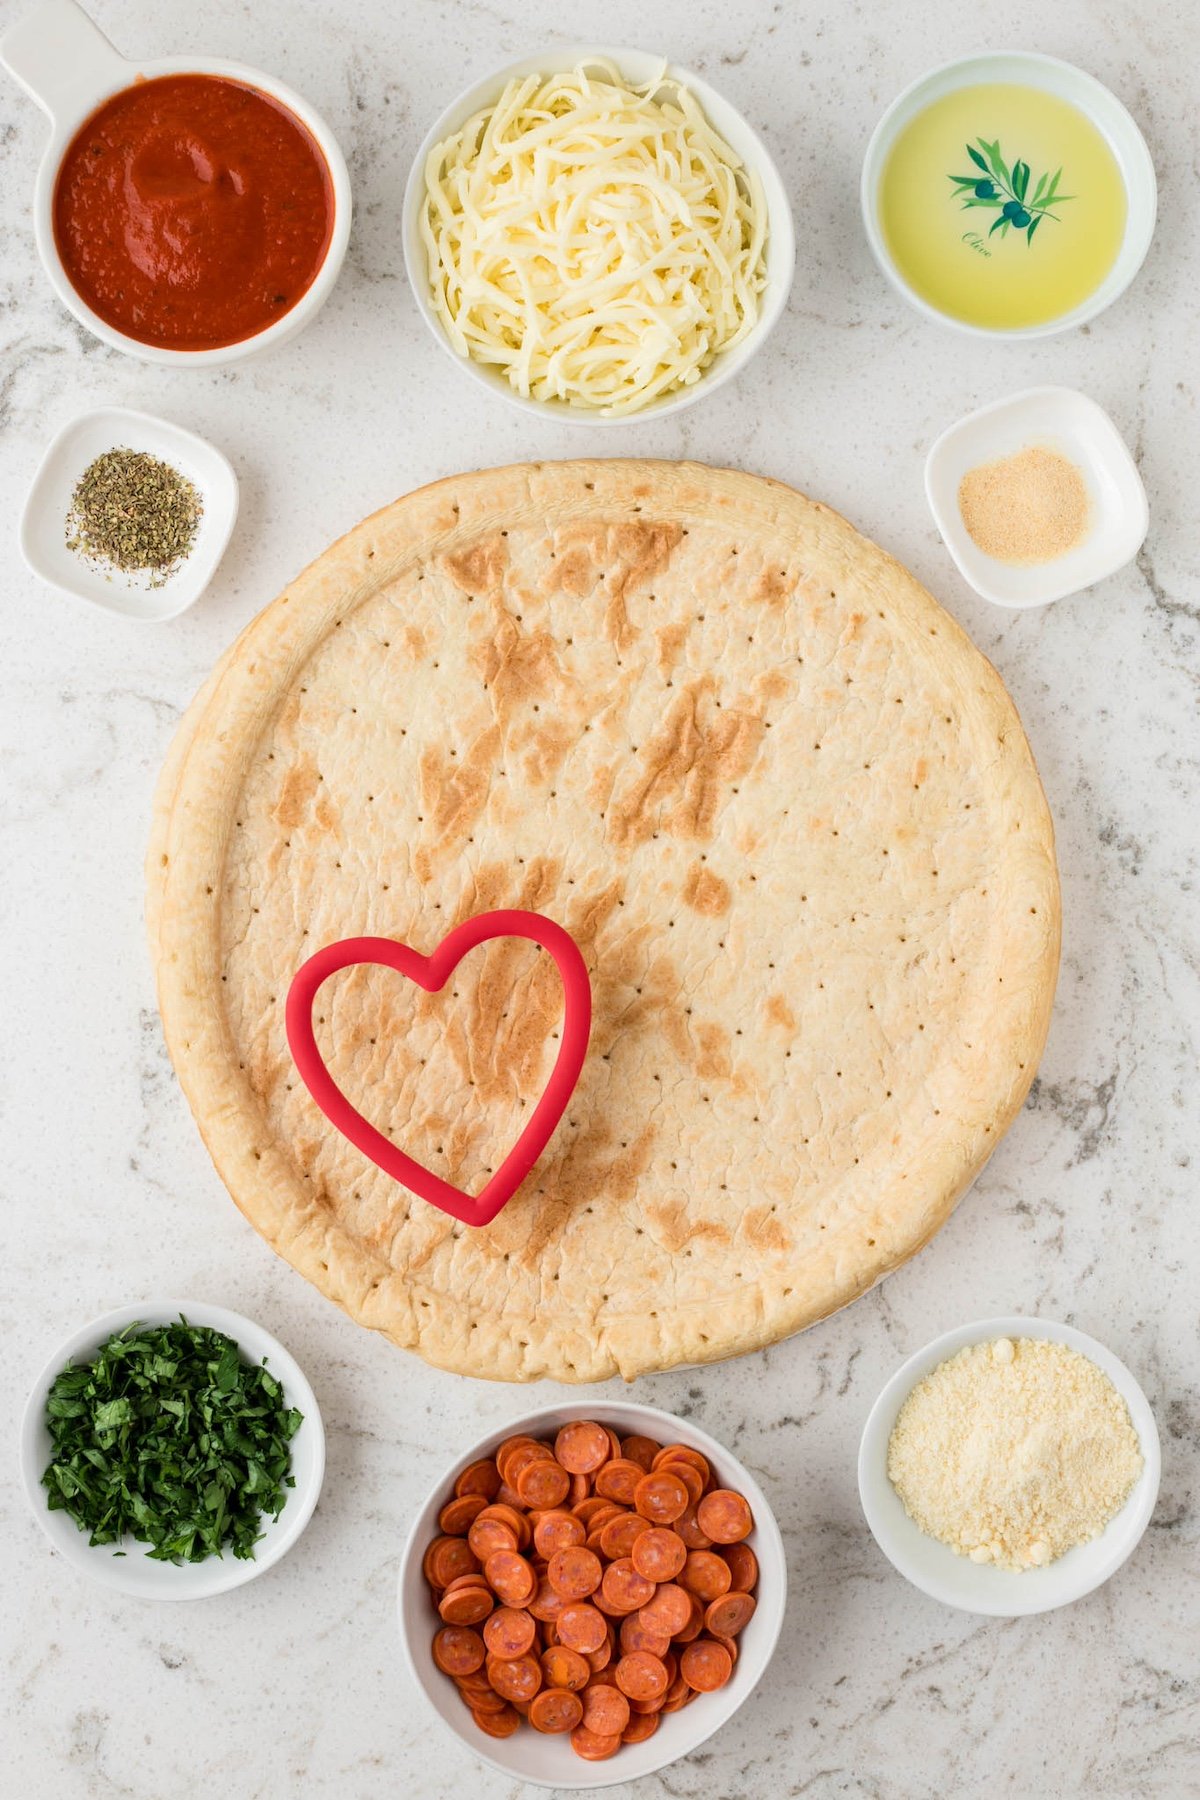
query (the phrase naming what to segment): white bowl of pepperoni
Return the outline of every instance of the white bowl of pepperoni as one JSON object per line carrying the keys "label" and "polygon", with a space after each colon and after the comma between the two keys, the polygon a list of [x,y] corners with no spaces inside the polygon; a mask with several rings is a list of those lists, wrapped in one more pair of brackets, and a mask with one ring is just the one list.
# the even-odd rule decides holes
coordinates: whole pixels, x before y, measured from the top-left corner
{"label": "white bowl of pepperoni", "polygon": [[548,1406],[493,1432],[462,1455],[437,1483],[413,1523],[398,1578],[401,1637],[414,1678],[439,1717],[478,1758],[512,1778],[564,1791],[609,1786],[652,1773],[694,1750],[731,1716],[760,1682],[777,1642],[786,1602],[786,1563],[778,1526],[760,1487],[740,1461],[693,1424],[644,1405]]}

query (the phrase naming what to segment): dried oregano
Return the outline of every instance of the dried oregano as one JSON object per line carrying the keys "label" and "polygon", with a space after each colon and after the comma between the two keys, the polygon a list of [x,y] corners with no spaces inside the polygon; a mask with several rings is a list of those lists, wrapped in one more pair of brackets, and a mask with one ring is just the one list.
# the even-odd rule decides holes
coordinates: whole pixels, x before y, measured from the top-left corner
{"label": "dried oregano", "polygon": [[95,562],[123,571],[153,571],[152,586],[158,586],[170,576],[192,548],[203,509],[201,498],[192,482],[172,466],[147,453],[120,446],[95,457],[76,485],[67,518],[67,547]]}

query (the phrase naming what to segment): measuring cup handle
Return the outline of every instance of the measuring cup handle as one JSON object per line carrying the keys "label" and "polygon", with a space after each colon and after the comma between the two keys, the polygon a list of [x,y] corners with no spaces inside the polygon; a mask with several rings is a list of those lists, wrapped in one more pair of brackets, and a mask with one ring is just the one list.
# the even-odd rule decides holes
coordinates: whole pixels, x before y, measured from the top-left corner
{"label": "measuring cup handle", "polygon": [[0,41],[0,61],[55,122],[72,120],[129,78],[129,66],[75,0],[43,0],[38,9],[7,31]]}

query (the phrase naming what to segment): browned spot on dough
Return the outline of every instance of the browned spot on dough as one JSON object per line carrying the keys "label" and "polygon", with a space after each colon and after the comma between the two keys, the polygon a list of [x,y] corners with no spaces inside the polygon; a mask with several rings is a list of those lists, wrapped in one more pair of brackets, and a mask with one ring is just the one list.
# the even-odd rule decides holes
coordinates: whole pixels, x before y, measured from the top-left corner
{"label": "browned spot on dough", "polygon": [[497,607],[490,637],[474,645],[470,659],[487,685],[495,719],[504,728],[510,725],[517,710],[569,684],[560,667],[554,639],[548,631],[524,631],[515,618],[502,607]]}
{"label": "browned spot on dough", "polygon": [[693,1027],[698,1051],[695,1063],[696,1074],[703,1080],[722,1080],[729,1077],[732,1067],[729,1051],[730,1043],[729,1032],[714,1022],[705,1022]]}
{"label": "browned spot on dough", "polygon": [[790,1248],[790,1239],[780,1223],[778,1218],[769,1207],[749,1208],[742,1216],[742,1231],[745,1237],[755,1248],[783,1252]]}
{"label": "browned spot on dough", "polygon": [[757,691],[764,700],[775,700],[787,697],[792,691],[792,682],[778,669],[769,669],[759,676],[755,684]]}
{"label": "browned spot on dough", "polygon": [[508,563],[508,553],[505,541],[498,533],[486,538],[482,538],[462,550],[445,554],[444,566],[454,582],[464,591],[474,595],[486,594],[501,586]]}
{"label": "browned spot on dough", "polygon": [[768,1020],[789,1032],[794,1032],[796,1028],[795,1017],[783,996],[775,993],[768,998],[765,1009]]}
{"label": "browned spot on dough", "polygon": [[298,827],[302,822],[319,782],[319,774],[315,764],[309,757],[303,757],[288,769],[272,814],[277,823],[286,829]]}
{"label": "browned spot on dough", "polygon": [[415,661],[423,655],[427,645],[426,634],[414,624],[409,623],[404,626],[403,631],[404,644]]}
{"label": "browned spot on dough", "polygon": [[498,726],[494,725],[482,731],[461,755],[453,756],[441,746],[430,745],[420,754],[421,806],[438,840],[438,849],[444,856],[463,843],[484,809],[501,747],[501,734]]}
{"label": "browned spot on dough", "polygon": [[914,770],[914,783],[919,786],[927,780],[928,774],[928,763],[924,757],[917,759]]}
{"label": "browned spot on dough", "polygon": [[726,882],[703,864],[697,861],[691,865],[681,893],[684,901],[692,910],[707,916],[720,916],[730,908],[730,889]]}
{"label": "browned spot on dough", "polygon": [[708,1221],[697,1215],[694,1203],[681,1201],[669,1201],[646,1205],[646,1217],[656,1228],[665,1249],[672,1254],[677,1254],[693,1242],[701,1240],[723,1244],[730,1243],[732,1235],[728,1228],[715,1221]]}
{"label": "browned spot on dough", "polygon": [[578,733],[563,721],[547,721],[525,732],[514,734],[511,740],[512,748],[521,754],[525,779],[531,788],[547,786],[558,772],[572,746],[577,740]]}
{"label": "browned spot on dough", "polygon": [[796,587],[796,578],[789,575],[785,569],[769,565],[763,571],[756,585],[747,596],[751,602],[759,601],[774,605],[778,605],[792,594]]}
{"label": "browned spot on dough", "polygon": [[690,628],[689,622],[681,621],[661,628],[655,634],[658,646],[657,657],[660,672],[664,674],[673,673]]}
{"label": "browned spot on dough", "polygon": [[541,1164],[524,1183],[515,1207],[507,1208],[514,1249],[518,1244],[523,1266],[535,1267],[549,1245],[580,1209],[603,1195],[606,1204],[634,1202],[640,1180],[649,1165],[658,1129],[647,1120],[634,1138],[614,1144],[612,1128],[597,1124],[593,1130],[576,1133],[561,1124],[550,1149],[559,1153],[554,1163],[539,1176]]}
{"label": "browned spot on dough", "polygon": [[651,738],[609,809],[609,836],[619,848],[631,848],[649,839],[657,828],[679,837],[704,840],[711,838],[717,814],[727,792],[752,767],[765,731],[761,714],[744,702],[715,706],[715,683],[710,675],[682,688],[670,707],[662,729]]}
{"label": "browned spot on dough", "polygon": [[844,645],[858,641],[862,636],[862,628],[865,623],[865,614],[855,611],[850,616],[840,636],[839,642]]}
{"label": "browned spot on dough", "polygon": [[664,569],[682,536],[682,527],[674,522],[637,520],[591,521],[563,528],[555,537],[555,571],[561,589],[578,597],[592,593],[602,582],[606,595],[605,632],[618,653],[630,649],[637,635],[628,615],[626,599],[629,589],[644,584]]}

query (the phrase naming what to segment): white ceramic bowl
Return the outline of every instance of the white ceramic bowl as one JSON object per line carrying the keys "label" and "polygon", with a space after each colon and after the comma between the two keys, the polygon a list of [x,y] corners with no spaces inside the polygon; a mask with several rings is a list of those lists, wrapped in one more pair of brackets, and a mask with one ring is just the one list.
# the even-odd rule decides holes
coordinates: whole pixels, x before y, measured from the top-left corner
{"label": "white ceramic bowl", "polygon": [[[1160,1449],[1156,1425],[1147,1399],[1129,1369],[1098,1341],[1067,1325],[1018,1316],[997,1318],[965,1325],[942,1335],[908,1360],[887,1383],[871,1411],[861,1438],[858,1471],[860,1496],[866,1519],[881,1549],[899,1572],[925,1593],[947,1605],[974,1613],[1000,1617],[1028,1616],[1069,1604],[1100,1586],[1126,1561],[1138,1544],[1153,1512],[1160,1479]],[[1127,1403],[1144,1459],[1143,1471],[1125,1504],[1099,1538],[1071,1550],[1046,1567],[1016,1571],[974,1563],[925,1533],[910,1519],[887,1474],[887,1448],[898,1413],[914,1386],[939,1364],[966,1346],[1001,1337],[1044,1339],[1064,1344],[1084,1354],[1107,1375]]]}
{"label": "white ceramic bowl", "polygon": [[[642,1404],[599,1401],[548,1406],[510,1420],[464,1451],[437,1481],[415,1519],[404,1550],[399,1577],[398,1606],[401,1639],[413,1678],[442,1722],[476,1757],[510,1778],[565,1791],[613,1786],[653,1773],[693,1751],[733,1715],[762,1679],[778,1640],[786,1604],[786,1561],[781,1536],[770,1506],[753,1476],[730,1452],[690,1422]],[[524,1725],[508,1739],[495,1740],[478,1731],[451,1680],[434,1665],[431,1644],[440,1623],[421,1568],[425,1550],[437,1531],[438,1512],[452,1495],[456,1477],[470,1462],[488,1456],[508,1437],[519,1433],[552,1438],[565,1422],[583,1418],[609,1424],[622,1436],[637,1434],[693,1447],[705,1455],[721,1484],[740,1491],[750,1504],[756,1524],[747,1541],[758,1559],[760,1572],[755,1613],[738,1638],[739,1654],[729,1683],[715,1693],[703,1694],[679,1712],[663,1717],[655,1734],[641,1743],[623,1746],[612,1758],[600,1763],[585,1763],[572,1751],[568,1737],[542,1734]]]}
{"label": "white ceramic bowl", "polygon": [[[1133,560],[1144,541],[1149,520],[1146,492],[1133,457],[1110,417],[1089,397],[1072,389],[1046,386],[1025,390],[977,410],[948,428],[931,447],[925,469],[926,494],[937,526],[961,574],[982,597],[1007,608],[1025,608],[1053,602],[1095,584]],[[1089,514],[1086,535],[1077,547],[1048,562],[1030,565],[1006,563],[983,552],[967,532],[958,501],[959,484],[970,469],[1012,456],[1030,445],[1058,451],[1079,469],[1088,492]]]}
{"label": "white ceramic bowl", "polygon": [[[290,1353],[262,1327],[236,1312],[195,1300],[154,1298],[113,1310],[78,1330],[55,1350],[33,1385],[20,1428],[20,1460],[23,1483],[33,1514],[58,1554],[94,1580],[135,1597],[156,1600],[193,1600],[225,1592],[258,1577],[280,1560],[301,1536],[317,1504],[325,1468],[325,1438],[320,1411],[311,1386]],[[282,1382],[287,1403],[300,1409],[304,1419],[291,1442],[294,1485],[277,1520],[266,1516],[254,1559],[240,1560],[229,1554],[179,1566],[149,1559],[144,1545],[128,1537],[120,1544],[93,1547],[67,1511],[50,1511],[40,1477],[51,1460],[52,1443],[45,1419],[46,1396],[54,1380],[69,1361],[80,1362],[94,1353],[114,1333],[136,1322],[154,1325],[176,1322],[182,1313],[191,1324],[214,1328],[235,1340],[247,1361],[266,1361],[268,1370]]]}
{"label": "white ceramic bowl", "polygon": [[[83,415],[67,424],[50,443],[32,484],[21,519],[19,540],[23,557],[34,574],[54,588],[130,620],[158,622],[173,618],[192,605],[209,584],[229,541],[238,513],[238,482],[229,460],[208,441],[165,420],[129,408],[105,407]],[[95,457],[118,446],[146,452],[170,464],[191,481],[201,496],[203,511],[192,550],[176,570],[156,587],[147,572],[105,572],[68,548],[66,522],[76,484]]]}
{"label": "white ceramic bowl", "polygon": [[[646,51],[592,46],[552,47],[540,54],[520,59],[480,79],[443,110],[423,139],[410,171],[403,202],[403,247],[408,277],[419,311],[440,347],[473,381],[530,415],[589,426],[626,425],[676,412],[709,394],[736,375],[763,344],[784,310],[794,273],[795,245],[791,208],[783,180],[764,142],[739,111],[696,73]],[[753,329],[739,345],[718,355],[696,384],[674,391],[637,412],[611,417],[561,401],[527,399],[514,391],[502,372],[457,354],[430,302],[427,255],[419,233],[419,217],[425,190],[424,174],[427,157],[437,143],[460,128],[474,113],[496,101],[509,81],[532,73],[553,74],[599,58],[612,62],[630,82],[640,84],[660,74],[687,86],[714,128],[761,179],[767,205],[766,285],[759,299],[759,316]]]}
{"label": "white ceramic bowl", "polygon": [[[867,238],[880,268],[900,294],[923,316],[971,335],[988,338],[1027,339],[1049,336],[1077,327],[1101,313],[1125,291],[1141,267],[1152,238],[1156,220],[1157,188],[1152,159],[1140,130],[1123,104],[1100,81],[1070,63],[1037,52],[1006,52],[972,55],[936,68],[907,87],[884,113],[869,140],[862,169],[861,204]],[[1010,83],[1038,88],[1076,106],[1102,134],[1118,164],[1126,188],[1127,214],[1124,238],[1111,270],[1095,291],[1073,310],[1040,324],[1010,329],[974,326],[936,308],[915,291],[897,269],[886,244],[878,209],[882,175],[896,139],[912,120],[932,102],[960,88],[985,83]]]}
{"label": "white ceramic bowl", "polygon": [[[327,124],[303,98],[275,78],[235,61],[200,57],[173,57],[134,61],[122,58],[74,0],[42,0],[40,7],[9,30],[0,42],[0,61],[51,117],[51,135],[38,169],[33,200],[34,235],[39,255],[60,301],[103,343],[150,363],[202,367],[238,361],[278,345],[296,334],[316,316],[338,279],[349,237],[352,210],[349,177],[342,153]],[[102,102],[136,82],[179,72],[217,76],[261,90],[299,118],[314,138],[328,165],[334,204],[333,230],[323,263],[309,289],[282,318],[254,336],[229,345],[200,350],[181,350],[143,343],[115,329],[92,311],[69,279],[55,244],[52,213],[55,183],[63,155],[81,125]]]}

